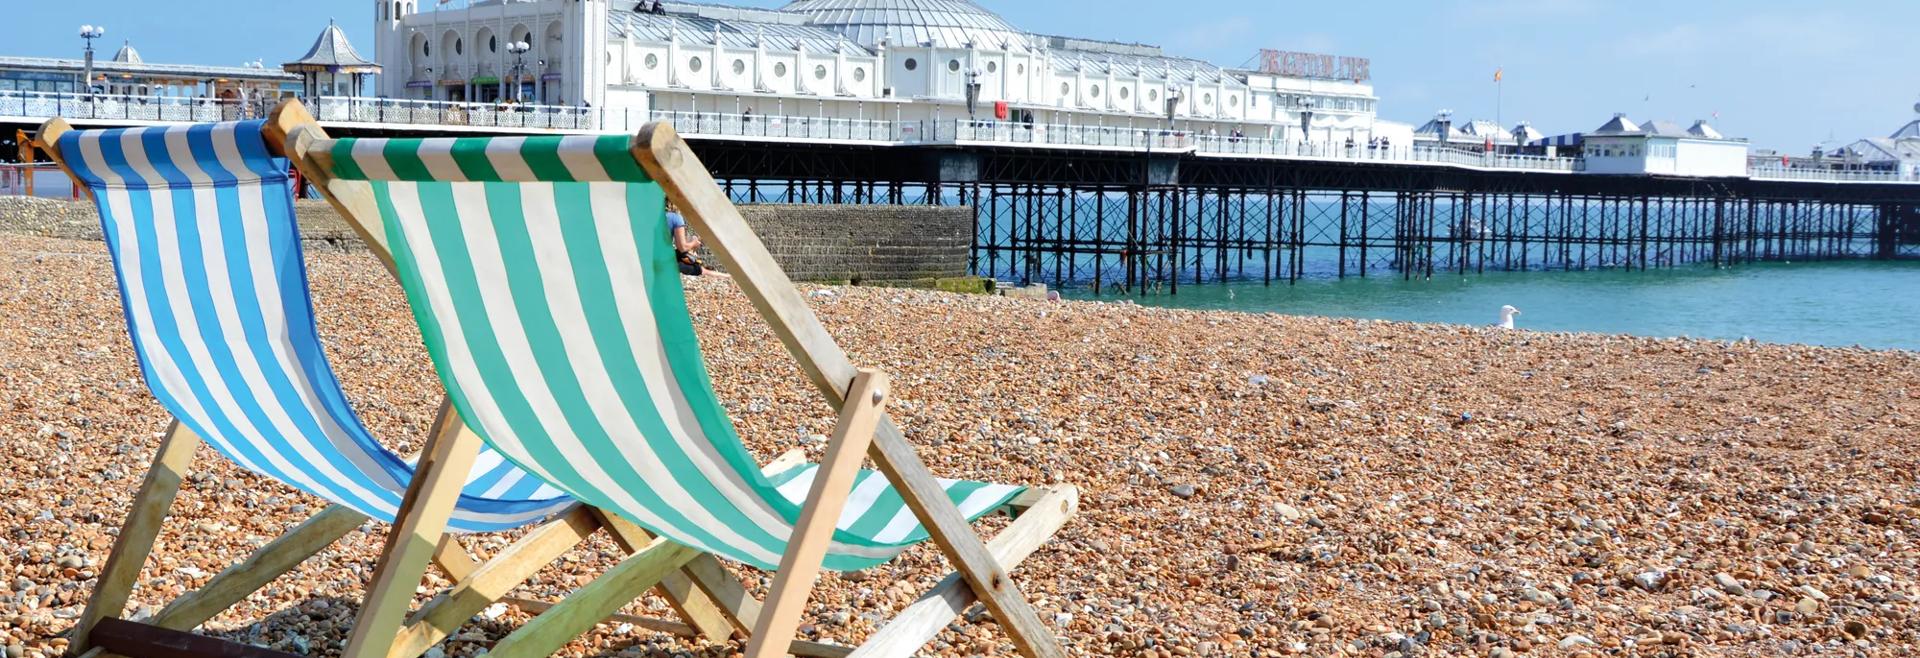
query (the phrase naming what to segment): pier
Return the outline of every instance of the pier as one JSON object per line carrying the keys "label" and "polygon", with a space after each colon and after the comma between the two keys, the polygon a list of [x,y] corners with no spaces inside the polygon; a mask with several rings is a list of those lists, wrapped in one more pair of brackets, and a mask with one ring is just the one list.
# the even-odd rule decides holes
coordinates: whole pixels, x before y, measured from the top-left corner
{"label": "pier", "polygon": [[[1306,277],[1425,277],[1493,271],[1631,269],[1851,258],[1902,258],[1920,255],[1920,179],[1895,174],[1753,167],[1744,178],[1583,173],[1579,158],[1497,154],[1433,145],[1382,148],[1113,126],[1031,125],[976,120],[900,121],[628,111],[363,99],[318,99],[315,112],[338,135],[588,134],[631,131],[646,121],[668,120],[692,141],[735,199],[742,202],[965,205],[977,218],[970,267],[977,276],[1132,294],[1176,293],[1180,287],[1234,280],[1289,284]],[[244,101],[132,98],[0,92],[0,127],[29,129],[52,115],[84,125],[164,125],[254,117],[266,109]]]}

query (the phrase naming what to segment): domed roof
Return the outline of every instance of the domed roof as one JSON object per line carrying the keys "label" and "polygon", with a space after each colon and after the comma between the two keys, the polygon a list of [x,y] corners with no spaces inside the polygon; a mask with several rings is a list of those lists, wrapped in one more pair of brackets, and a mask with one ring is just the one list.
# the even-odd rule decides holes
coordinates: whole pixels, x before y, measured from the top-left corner
{"label": "domed roof", "polygon": [[131,45],[130,40],[125,42],[121,48],[116,52],[112,58],[114,62],[138,64],[143,63],[141,56]]}
{"label": "domed roof", "polygon": [[781,10],[806,15],[813,25],[839,32],[855,43],[874,48],[884,39],[890,46],[960,48],[969,46],[989,50],[1027,50],[1032,38],[997,15],[968,0],[795,0]]}

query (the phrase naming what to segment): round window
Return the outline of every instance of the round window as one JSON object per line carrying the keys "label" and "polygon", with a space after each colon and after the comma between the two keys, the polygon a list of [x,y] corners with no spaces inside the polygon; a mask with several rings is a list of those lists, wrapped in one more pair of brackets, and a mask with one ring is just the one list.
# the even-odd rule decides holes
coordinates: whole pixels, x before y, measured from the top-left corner
{"label": "round window", "polygon": [[697,57],[694,57],[690,59],[688,66],[690,70],[697,73],[701,71],[703,67],[703,62],[701,58]]}
{"label": "round window", "polygon": [[828,69],[823,65],[817,65],[814,71],[814,77],[818,80],[825,80],[828,74]]}
{"label": "round window", "polygon": [[657,69],[659,62],[659,57],[655,54],[648,54],[644,59],[644,67],[650,70]]}
{"label": "round window", "polygon": [[950,61],[947,67],[950,72],[958,72],[960,69],[960,64],[957,59]]}
{"label": "round window", "polygon": [[733,73],[736,75],[744,74],[746,70],[746,61],[737,58],[733,63],[732,68]]}
{"label": "round window", "polygon": [[788,69],[787,65],[784,63],[775,63],[774,72],[776,77],[785,77],[787,73]]}
{"label": "round window", "polygon": [[856,67],[853,72],[853,77],[856,82],[863,82],[866,78],[866,73],[863,67]]}
{"label": "round window", "polygon": [[1098,98],[1101,93],[1101,89],[1099,85],[1095,84],[1090,86],[1089,91],[1091,97]]}
{"label": "round window", "polygon": [[1125,100],[1129,98],[1130,94],[1130,89],[1123,87],[1118,90],[1119,99]]}
{"label": "round window", "polygon": [[1210,93],[1203,95],[1202,103],[1205,105],[1211,106],[1213,102],[1213,98]]}
{"label": "round window", "polygon": [[909,58],[904,61],[904,68],[909,71],[913,71],[917,69],[917,59]]}
{"label": "round window", "polygon": [[986,69],[988,73],[996,73],[998,68],[997,62],[991,61],[987,63]]}
{"label": "round window", "polygon": [[1157,89],[1150,89],[1148,93],[1149,101],[1158,101],[1158,93]]}
{"label": "round window", "polygon": [[1071,94],[1071,83],[1061,83],[1061,95],[1066,96]]}
{"label": "round window", "polygon": [[1016,64],[1016,74],[1020,75],[1024,75],[1026,71],[1026,68],[1024,64]]}

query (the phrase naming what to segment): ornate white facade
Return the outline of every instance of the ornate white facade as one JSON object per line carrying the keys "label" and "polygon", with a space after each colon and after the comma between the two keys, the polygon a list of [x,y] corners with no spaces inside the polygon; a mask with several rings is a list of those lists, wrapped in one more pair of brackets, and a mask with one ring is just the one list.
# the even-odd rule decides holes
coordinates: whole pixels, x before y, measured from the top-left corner
{"label": "ornate white facade", "polygon": [[[376,60],[387,68],[376,93],[391,98],[492,102],[516,99],[538,104],[737,115],[854,118],[918,121],[978,118],[1055,125],[1151,128],[1168,124],[1169,98],[1177,131],[1298,140],[1305,125],[1311,141],[1366,140],[1373,134],[1377,100],[1365,81],[1307,78],[1227,68],[1165,53],[1155,46],[1032,34],[968,0],[797,0],[776,11],[691,3],[624,0],[479,0],[436,5],[435,0],[379,0]],[[524,56],[512,54],[510,44],[523,41],[532,46]],[[967,103],[970,83],[979,85],[971,114]]]}

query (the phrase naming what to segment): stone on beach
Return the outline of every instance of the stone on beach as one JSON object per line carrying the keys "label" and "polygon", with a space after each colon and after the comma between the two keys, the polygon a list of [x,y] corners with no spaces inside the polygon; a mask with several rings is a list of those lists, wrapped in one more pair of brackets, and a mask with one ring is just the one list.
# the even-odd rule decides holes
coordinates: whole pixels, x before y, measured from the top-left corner
{"label": "stone on beach", "polygon": [[[1910,353],[1555,333],[1151,308],[1132,304],[1030,300],[851,287],[807,288],[810,303],[855,363],[885,368],[895,379],[894,417],[938,476],[1018,483],[1072,483],[1082,488],[1081,515],[1011,574],[1076,655],[1652,655],[1899,654],[1920,640],[1920,444],[1920,357]],[[0,443],[11,470],[0,486],[0,642],[11,656],[53,656],[87,597],[167,419],[145,390],[129,348],[109,262],[99,242],[0,232]],[[403,453],[417,449],[442,395],[405,304],[384,270],[367,254],[316,250],[307,257],[323,338],[353,404],[376,435]],[[323,506],[319,500],[246,472],[201,450],[127,611],[137,617],[195,587]],[[716,387],[748,445],[764,460],[831,431],[833,415],[729,281],[690,280],[689,299]],[[372,522],[204,626],[204,633],[288,651],[337,654],[387,530]],[[936,549],[924,545],[858,576],[823,576],[807,607],[812,640],[855,645],[947,571]],[[559,655],[723,655],[730,649],[668,638],[634,625],[601,624]],[[617,563],[619,550],[599,535],[512,592],[516,597],[555,601]],[[956,619],[922,655],[1014,654],[989,614]],[[441,647],[448,657],[470,658],[529,619],[522,609],[489,607]],[[495,555],[520,533],[462,537],[475,554]],[[672,617],[663,599],[647,594],[622,612]],[[764,594],[769,575],[728,565],[754,595]],[[446,584],[438,574],[421,588],[421,601]],[[990,536],[1007,522],[993,517],[979,525]]]}

